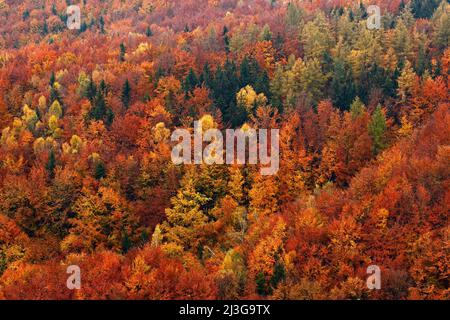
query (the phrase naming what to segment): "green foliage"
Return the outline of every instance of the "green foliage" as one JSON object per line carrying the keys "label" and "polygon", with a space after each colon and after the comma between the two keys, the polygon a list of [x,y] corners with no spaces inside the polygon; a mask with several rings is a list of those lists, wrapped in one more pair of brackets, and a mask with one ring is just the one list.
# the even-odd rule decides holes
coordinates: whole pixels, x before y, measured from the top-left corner
{"label": "green foliage", "polygon": [[121,100],[124,107],[127,108],[128,108],[130,103],[131,97],[131,87],[129,82],[127,78],[122,88],[121,96]]}
{"label": "green foliage", "polygon": [[124,62],[125,60],[126,48],[124,44],[125,43],[120,43],[120,48],[119,61]]}
{"label": "green foliage", "polygon": [[364,104],[359,97],[356,97],[354,101],[352,103],[350,107],[350,115],[351,113],[353,120],[361,115],[362,115],[365,110],[365,106]]}
{"label": "green foliage", "polygon": [[186,94],[191,92],[199,85],[199,81],[193,69],[191,67],[188,74],[182,84],[184,90]]}
{"label": "green foliage", "polygon": [[91,101],[91,108],[88,114],[88,119],[103,120],[107,125],[111,125],[113,121],[114,117],[114,113],[112,111],[108,106],[106,100],[107,90],[106,83],[102,80],[98,89],[98,91],[95,85],[92,81],[88,88],[87,93],[88,97],[92,97],[94,95]]}
{"label": "green foliage", "polygon": [[45,167],[50,178],[54,178],[56,165],[56,160],[55,155],[53,150],[50,150],[49,154],[48,155],[48,159],[46,164]]}
{"label": "green foliage", "polygon": [[444,50],[450,46],[450,4],[443,0],[434,15],[432,21],[433,19],[434,32],[433,41],[436,46],[442,50]]}
{"label": "green foliage", "polygon": [[372,137],[373,143],[373,151],[375,155],[381,151],[386,147],[385,134],[387,128],[385,116],[380,105],[378,105],[372,116],[371,120],[368,127],[370,136]]}
{"label": "green foliage", "polygon": [[411,6],[414,17],[419,18],[431,18],[434,12],[441,2],[444,2],[441,0],[412,0],[411,2]]}
{"label": "green foliage", "polygon": [[101,161],[99,161],[95,163],[94,174],[94,178],[97,180],[99,180],[105,177],[106,177],[106,168],[103,162]]}
{"label": "green foliage", "polygon": [[348,109],[351,103],[355,97],[355,87],[353,83],[353,80],[350,67],[346,65],[343,59],[337,58],[334,62],[334,69],[332,75],[331,86],[333,97],[333,104],[338,107],[344,110]]}
{"label": "green foliage", "polygon": [[289,2],[287,9],[286,18],[286,24],[289,29],[294,30],[299,30],[301,22],[302,22],[303,14],[302,10],[298,7],[295,3]]}

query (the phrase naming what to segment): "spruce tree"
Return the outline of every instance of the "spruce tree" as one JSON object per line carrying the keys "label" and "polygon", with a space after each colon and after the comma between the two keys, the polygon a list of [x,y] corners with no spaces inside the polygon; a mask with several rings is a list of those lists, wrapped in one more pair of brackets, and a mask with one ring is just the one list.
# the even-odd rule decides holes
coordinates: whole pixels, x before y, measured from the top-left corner
{"label": "spruce tree", "polygon": [[432,16],[436,9],[438,7],[442,0],[412,0],[411,3],[411,8],[415,18],[423,18],[428,19]]}
{"label": "spruce tree", "polygon": [[198,80],[196,75],[193,69],[191,67],[189,71],[189,72],[184,81],[183,82],[183,90],[184,90],[186,94],[193,91],[198,85]]}
{"label": "spruce tree", "polygon": [[131,87],[129,82],[127,78],[122,88],[121,99],[122,102],[124,107],[127,108],[129,107],[131,96]]}
{"label": "spruce tree", "polygon": [[95,165],[94,172],[94,178],[97,180],[99,180],[105,177],[106,175],[106,168],[102,161],[98,161]]}
{"label": "spruce tree", "polygon": [[342,58],[338,58],[334,61],[331,85],[330,83],[332,94],[333,104],[343,110],[347,110],[355,97],[355,88],[351,74],[350,67],[346,65]]}
{"label": "spruce tree", "polygon": [[119,61],[124,62],[125,60],[126,48],[124,44],[122,42],[120,45],[120,50]]}
{"label": "spruce tree", "polygon": [[105,24],[103,16],[100,16],[99,23],[100,28],[100,32],[103,34],[105,33],[105,29],[104,28]]}
{"label": "spruce tree", "polygon": [[88,85],[84,94],[86,98],[88,98],[91,103],[93,102],[95,97],[96,97],[97,89],[95,84],[92,78],[92,76],[89,81]]}
{"label": "spruce tree", "polygon": [[227,53],[231,52],[230,51],[230,42],[228,34],[228,28],[225,26],[224,25],[223,32],[223,36],[224,46]]}
{"label": "spruce tree", "polygon": [[153,33],[149,25],[146,30],[146,36],[148,37],[152,37],[153,35]]}
{"label": "spruce tree", "polygon": [[48,157],[48,160],[45,167],[47,171],[50,178],[54,178],[54,171],[56,166],[56,162],[55,155],[53,150],[50,150]]}

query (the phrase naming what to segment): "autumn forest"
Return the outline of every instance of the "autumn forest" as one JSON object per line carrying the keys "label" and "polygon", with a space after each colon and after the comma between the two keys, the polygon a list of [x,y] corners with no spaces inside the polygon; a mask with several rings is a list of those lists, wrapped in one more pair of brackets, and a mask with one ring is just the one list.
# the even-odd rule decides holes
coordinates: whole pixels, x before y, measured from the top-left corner
{"label": "autumn forest", "polygon": [[[200,299],[311,300],[373,299],[450,300],[450,1],[443,0],[85,0],[0,0],[0,299],[136,299],[153,300]],[[175,164],[172,160],[172,131],[181,128],[192,131],[197,120],[206,129],[279,129],[279,170],[273,175],[261,175],[260,164]],[[82,17],[78,28],[68,28],[68,6],[78,5]],[[379,268],[381,287],[368,286],[368,266]],[[68,286],[69,265],[81,273],[81,285],[75,289]],[[370,27],[371,5],[380,9],[380,26]]]}

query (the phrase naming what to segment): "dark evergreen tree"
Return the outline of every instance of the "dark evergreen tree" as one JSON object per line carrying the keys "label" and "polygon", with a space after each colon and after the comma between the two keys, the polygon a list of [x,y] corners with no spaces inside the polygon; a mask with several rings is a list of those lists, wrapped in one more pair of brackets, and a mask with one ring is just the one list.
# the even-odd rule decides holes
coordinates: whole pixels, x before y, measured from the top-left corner
{"label": "dark evergreen tree", "polygon": [[205,85],[207,88],[212,89],[213,89],[213,77],[211,72],[210,67],[208,63],[205,63],[204,68],[203,66],[203,71],[200,77],[199,82],[201,85]]}
{"label": "dark evergreen tree", "polygon": [[104,28],[105,24],[103,16],[100,16],[99,21],[100,31],[103,35],[105,33],[105,29]]}
{"label": "dark evergreen tree", "polygon": [[333,104],[343,110],[347,110],[354,99],[356,95],[352,77],[351,74],[350,67],[346,65],[344,61],[340,58],[336,58],[334,62],[333,68],[334,68],[330,85]]}
{"label": "dark evergreen tree", "polygon": [[23,13],[22,15],[22,19],[25,20],[27,20],[30,16],[30,12],[27,8]]}
{"label": "dark evergreen tree", "polygon": [[125,108],[128,108],[130,103],[131,97],[131,87],[129,82],[127,78],[122,88],[121,96],[121,100]]}
{"label": "dark evergreen tree", "polygon": [[58,91],[55,87],[56,86],[52,86],[51,88],[50,86],[50,101],[52,101],[52,102],[57,100],[57,101],[61,103],[61,99],[60,95]]}
{"label": "dark evergreen tree", "polygon": [[54,84],[56,80],[55,78],[55,74],[52,70],[52,72],[50,76],[49,85],[52,87]]}
{"label": "dark evergreen tree", "polygon": [[86,98],[88,98],[91,103],[93,103],[95,96],[96,98],[97,89],[95,84],[92,78],[92,76],[89,81],[88,85],[84,94]]}
{"label": "dark evergreen tree", "polygon": [[252,82],[252,77],[250,69],[250,65],[249,58],[245,56],[240,65],[239,80],[240,86],[241,88],[244,87]]}
{"label": "dark evergreen tree", "polygon": [[46,20],[44,20],[43,28],[42,31],[42,35],[44,35],[44,36],[48,34],[48,26]]}
{"label": "dark evergreen tree", "polygon": [[366,8],[365,7],[363,3],[361,1],[359,4],[358,14],[360,19],[363,20],[361,19],[366,19],[368,15],[367,14]]}
{"label": "dark evergreen tree", "polygon": [[415,18],[423,18],[428,19],[432,17],[434,12],[436,9],[440,4],[442,0],[412,0],[411,2],[411,6],[412,14],[413,12]]}
{"label": "dark evergreen tree", "polygon": [[193,91],[199,84],[199,80],[198,80],[196,75],[193,69],[191,67],[188,74],[182,84],[183,90],[184,90],[186,94]]}
{"label": "dark evergreen tree", "polygon": [[352,23],[354,20],[354,14],[352,9],[350,7],[348,15],[349,17],[349,19]]}
{"label": "dark evergreen tree", "polygon": [[269,294],[267,286],[265,277],[263,273],[261,272],[259,272],[256,276],[255,278],[256,288],[257,293],[261,296],[266,296]]}
{"label": "dark evergreen tree", "polygon": [[159,80],[166,75],[166,71],[160,66],[159,66],[156,72],[155,77],[155,83],[158,83]]}
{"label": "dark evergreen tree", "polygon": [[254,90],[258,93],[262,93],[269,99],[271,98],[270,83],[270,79],[268,74],[266,70],[262,70],[258,75],[255,80],[253,84]]}
{"label": "dark evergreen tree", "polygon": [[126,48],[123,42],[121,43],[120,44],[120,50],[119,61],[124,62],[125,60]]}
{"label": "dark evergreen tree", "polygon": [[244,57],[240,65],[239,72],[239,85],[241,89],[247,85],[251,85],[257,93],[263,93],[269,99],[271,95],[270,90],[270,79],[265,69],[261,68],[257,60],[251,57]]}
{"label": "dark evergreen tree", "polygon": [[279,283],[285,279],[286,275],[286,271],[284,265],[279,260],[279,256],[278,258],[277,256],[275,266],[274,264],[273,274],[270,280],[271,287],[275,289],[278,285]]}
{"label": "dark evergreen tree", "polygon": [[223,32],[223,36],[224,46],[227,53],[231,52],[230,51],[229,45],[230,43],[229,44],[228,28],[225,26],[224,25]]}
{"label": "dark evergreen tree", "polygon": [[54,177],[54,171],[56,167],[56,160],[55,155],[53,150],[50,150],[48,157],[48,159],[45,167],[50,178],[53,179]]}
{"label": "dark evergreen tree", "polygon": [[102,97],[106,97],[108,88],[107,87],[106,82],[102,79],[98,88],[99,92],[104,96]]}
{"label": "dark evergreen tree", "polygon": [[99,86],[98,90],[93,90],[96,92],[94,97],[91,102],[91,109],[88,115],[88,119],[102,120],[108,126],[112,124],[114,118],[114,114],[111,109],[107,105],[106,99],[107,91],[107,87],[104,81],[102,80]]}
{"label": "dark evergreen tree", "polygon": [[87,26],[86,22],[83,21],[81,24],[80,29],[80,33],[85,32],[87,30]]}
{"label": "dark evergreen tree", "polygon": [[94,172],[94,178],[97,180],[99,180],[105,177],[106,177],[106,168],[102,161],[98,161],[95,165]]}
{"label": "dark evergreen tree", "polygon": [[132,243],[130,238],[129,237],[128,233],[125,231],[124,230],[122,237],[121,246],[122,244],[122,249],[123,253],[127,253],[132,246]]}
{"label": "dark evergreen tree", "polygon": [[236,95],[240,88],[239,85],[239,79],[237,73],[237,68],[234,62],[227,60],[223,68],[218,67],[216,71],[213,84],[213,88],[215,104],[219,107],[222,113],[224,122],[232,125],[235,127],[241,124],[245,121],[245,117],[236,109]]}
{"label": "dark evergreen tree", "polygon": [[49,82],[50,90],[50,101],[52,102],[57,101],[61,104],[62,104],[62,100],[60,94],[55,85],[56,81],[55,75],[52,71]]}
{"label": "dark evergreen tree", "polygon": [[274,47],[280,55],[282,55],[284,40],[280,32],[278,32],[276,37],[274,41]]}

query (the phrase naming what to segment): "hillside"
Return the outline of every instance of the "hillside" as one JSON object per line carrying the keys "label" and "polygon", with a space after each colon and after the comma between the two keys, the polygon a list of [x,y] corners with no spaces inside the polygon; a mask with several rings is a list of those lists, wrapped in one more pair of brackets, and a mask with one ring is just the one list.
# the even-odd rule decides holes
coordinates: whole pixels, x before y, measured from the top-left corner
{"label": "hillside", "polygon": [[[448,1],[357,1],[205,0],[191,1],[135,0],[31,1],[0,0],[0,299],[450,299],[450,5]],[[262,175],[262,164],[175,164],[173,158],[174,142],[170,135],[178,129],[195,134],[195,122],[207,129],[279,130],[279,170],[273,175]],[[368,266],[376,265],[381,269],[381,290],[371,290],[366,284]],[[81,14],[80,29],[69,30],[66,24],[68,5],[79,5]],[[80,290],[67,288],[68,266],[79,266],[82,278]],[[368,28],[368,4],[378,4],[382,14],[380,28]]]}

